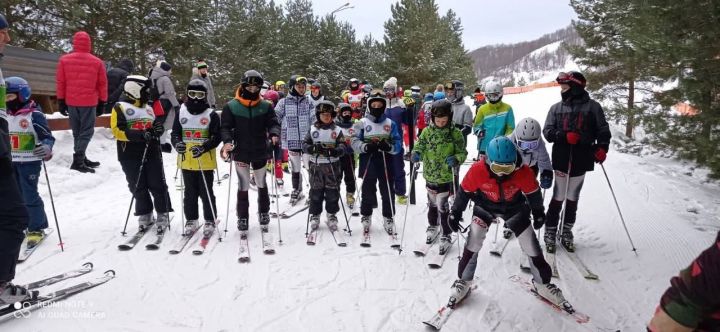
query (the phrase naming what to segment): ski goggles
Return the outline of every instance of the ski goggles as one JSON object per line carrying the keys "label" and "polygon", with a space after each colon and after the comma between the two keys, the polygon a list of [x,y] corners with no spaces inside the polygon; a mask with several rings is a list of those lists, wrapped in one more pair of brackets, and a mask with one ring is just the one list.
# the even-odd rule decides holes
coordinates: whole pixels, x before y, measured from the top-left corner
{"label": "ski goggles", "polygon": [[499,93],[486,93],[485,95],[487,99],[492,101],[499,100],[501,96],[501,94]]}
{"label": "ski goggles", "polygon": [[535,150],[539,145],[539,140],[533,140],[529,141],[521,140],[517,140],[518,144],[518,147],[522,150],[526,151],[531,150]]}
{"label": "ski goggles", "polygon": [[392,95],[394,96],[396,92],[396,89],[394,88],[384,88],[383,91],[386,96],[388,95]]}
{"label": "ski goggles", "polygon": [[317,112],[321,114],[324,113],[333,113],[335,109],[333,106],[326,104],[320,104],[318,107]]}
{"label": "ski goggles", "polygon": [[490,168],[492,172],[498,175],[508,175],[512,173],[516,168],[515,163],[501,163],[491,162],[490,164]]}
{"label": "ski goggles", "polygon": [[204,91],[192,90],[188,90],[187,93],[188,98],[195,99],[204,99],[206,96],[206,92]]}
{"label": "ski goggles", "polygon": [[311,85],[310,90],[320,90],[321,88],[316,86],[312,86]]}
{"label": "ski goggles", "polygon": [[556,78],[556,82],[560,84],[569,84],[570,82],[574,82],[582,86],[584,86],[583,82],[577,78],[576,78],[571,74],[563,72],[560,72]]}
{"label": "ski goggles", "polygon": [[264,82],[262,78],[256,76],[252,76],[247,78],[246,83],[248,85],[254,85],[259,87],[263,86]]}

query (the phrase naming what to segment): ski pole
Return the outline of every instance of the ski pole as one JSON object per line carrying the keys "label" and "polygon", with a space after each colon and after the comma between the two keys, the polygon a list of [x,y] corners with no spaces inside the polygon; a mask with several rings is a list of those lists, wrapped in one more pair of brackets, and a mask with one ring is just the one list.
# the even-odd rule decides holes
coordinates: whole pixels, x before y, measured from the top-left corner
{"label": "ski pole", "polygon": [[[208,185],[207,184],[207,180],[199,158],[195,158],[197,162],[198,168],[200,170],[207,197],[208,203],[210,206],[211,212],[215,223],[218,221],[216,211],[215,213],[215,208],[213,205],[213,197],[211,197]],[[222,240],[222,233],[218,231],[218,241],[221,242]],[[212,183],[212,179],[211,177],[211,181]]]}
{"label": "ski pole", "polygon": [[[219,185],[221,184],[221,180],[218,163],[216,161],[215,166],[215,171],[217,178],[217,184]],[[214,160],[215,158],[215,156],[211,154],[211,160]]]}
{"label": "ski pole", "polygon": [[[410,201],[406,202],[406,207],[404,219],[403,224],[403,229],[401,235],[400,246],[398,250],[400,255],[402,252],[402,247],[404,239],[406,223],[409,210],[409,202]],[[415,168],[411,166],[410,175],[410,179],[413,179],[413,177],[415,173]],[[412,151],[409,152],[412,154]]]}
{"label": "ski pole", "polygon": [[619,205],[615,194],[603,164],[600,164],[608,184],[610,190],[612,195],[619,215],[625,231],[630,243],[632,247],[632,251],[637,255],[637,250],[635,246],[630,235],[623,216],[619,207]]}
{"label": "ski pole", "polygon": [[281,225],[279,205],[279,190],[277,186],[277,181],[275,178],[275,174],[274,176],[275,171],[276,159],[274,151],[272,155],[272,160],[273,168],[272,170],[273,176],[272,175],[273,180],[273,185],[275,196],[276,213],[277,217],[278,227],[279,239],[278,243],[282,245],[283,243],[282,238]]}
{"label": "ski pole", "polygon": [[[337,183],[337,189],[339,197],[341,207],[345,218],[348,231],[349,232],[351,232],[350,229],[348,216],[347,216],[345,208],[344,203],[340,194],[340,179],[337,178],[335,172],[334,173],[334,168],[331,161],[329,164],[333,178]],[[340,160],[338,160],[338,165],[340,162]]]}
{"label": "ski pole", "polygon": [[[453,168],[453,194],[454,198],[453,199],[453,204],[454,202],[456,197],[458,197],[454,195],[458,195],[457,189],[456,182],[458,175],[455,168]],[[457,237],[458,255],[458,259],[461,259],[461,250],[460,242],[461,238],[459,230],[455,233],[457,233]],[[447,209],[450,210],[450,208]]]}
{"label": "ski pole", "polygon": [[229,162],[229,168],[228,187],[228,191],[226,209],[226,226],[224,232],[227,236],[228,229],[228,226],[230,218],[229,214],[230,200],[232,184],[232,182],[233,166],[234,162],[228,158],[229,159],[225,162]]}
{"label": "ski pole", "polygon": [[384,172],[386,180],[386,184],[388,192],[388,198],[390,199],[390,203],[391,211],[393,218],[395,217],[395,212],[394,201],[392,198],[392,193],[390,190],[390,183],[388,174],[388,170],[385,153],[381,151],[382,157],[383,155]]}
{"label": "ski pole", "polygon": [[569,187],[570,177],[572,166],[572,159],[573,155],[571,150],[569,154],[569,157],[566,178],[566,182],[562,208],[560,219],[560,226],[555,235],[556,241],[561,239],[561,235],[564,227],[565,221],[566,208],[567,196],[569,191]]}
{"label": "ski pole", "polygon": [[132,192],[132,197],[128,209],[125,224],[122,232],[121,233],[123,236],[127,234],[126,230],[130,215],[131,211],[135,198],[139,184],[146,159],[149,144],[146,143],[138,173],[136,182]]}
{"label": "ski pole", "polygon": [[64,252],[64,244],[62,240],[59,224],[54,203],[54,199],[52,194],[51,187],[48,174],[46,167],[45,161],[41,160],[46,180],[52,208],[55,222],[57,231],[58,232],[59,244],[61,248],[61,251]]}
{"label": "ski pole", "polygon": [[170,204],[171,199],[170,198],[169,192],[169,188],[167,185],[164,167],[162,151],[158,149],[158,153],[160,164],[161,173],[161,177],[162,183],[166,186],[165,190],[166,198],[165,206],[166,204],[166,212],[168,215],[168,230],[170,230],[170,224],[171,220],[169,217],[169,213],[171,209]]}
{"label": "ski pole", "polygon": [[[546,189],[542,189],[542,194],[543,206],[544,204]],[[541,228],[537,230],[537,239],[540,239],[540,234],[542,227]]]}
{"label": "ski pole", "polygon": [[[181,171],[181,188],[182,186],[181,195],[181,227],[185,225],[184,214],[184,192],[185,188],[184,187],[184,175]],[[185,157],[184,153],[180,154],[178,154],[178,162],[177,164],[181,167],[178,167],[178,169],[182,167],[182,164],[180,160],[182,156],[182,161],[184,161]],[[185,231],[183,230],[182,232],[184,236]]]}

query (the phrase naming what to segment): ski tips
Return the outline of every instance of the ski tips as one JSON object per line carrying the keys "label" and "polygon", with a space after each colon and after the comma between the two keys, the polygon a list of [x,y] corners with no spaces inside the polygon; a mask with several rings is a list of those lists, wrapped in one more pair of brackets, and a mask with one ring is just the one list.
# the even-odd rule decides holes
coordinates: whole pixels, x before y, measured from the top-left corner
{"label": "ski tips", "polygon": [[94,267],[93,263],[89,262],[85,262],[87,263],[82,264],[82,267],[86,268],[91,269]]}
{"label": "ski tips", "polygon": [[116,274],[115,270],[111,269],[110,269],[104,272],[105,277],[106,276],[115,278]]}

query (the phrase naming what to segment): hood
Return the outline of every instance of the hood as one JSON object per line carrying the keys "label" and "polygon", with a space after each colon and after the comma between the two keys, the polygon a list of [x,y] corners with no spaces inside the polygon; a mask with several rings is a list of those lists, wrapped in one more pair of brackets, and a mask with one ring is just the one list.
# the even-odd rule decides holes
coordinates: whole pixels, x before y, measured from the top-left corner
{"label": "hood", "polygon": [[91,38],[87,33],[83,31],[78,31],[80,32],[75,33],[73,37],[73,51],[75,52],[90,53],[92,46]]}
{"label": "hood", "polygon": [[124,59],[122,60],[121,60],[117,67],[124,70],[129,73],[132,73],[134,70],[134,63],[129,59]]}
{"label": "hood", "polygon": [[153,67],[152,70],[150,77],[151,80],[154,80],[163,76],[169,76],[169,73],[161,68],[159,67]]}
{"label": "hood", "polygon": [[237,88],[239,89],[236,89],[235,97],[234,98],[243,105],[247,107],[252,107],[258,105],[263,100],[262,97],[257,96],[259,97],[257,99],[253,100],[246,99],[241,96],[241,88]]}

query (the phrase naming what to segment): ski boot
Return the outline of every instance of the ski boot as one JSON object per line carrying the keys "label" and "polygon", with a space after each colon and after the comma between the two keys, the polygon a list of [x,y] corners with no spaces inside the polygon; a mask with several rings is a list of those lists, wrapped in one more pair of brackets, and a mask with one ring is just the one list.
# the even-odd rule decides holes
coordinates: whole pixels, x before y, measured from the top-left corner
{"label": "ski boot", "polygon": [[452,239],[450,235],[449,234],[447,235],[443,235],[440,237],[439,252],[440,255],[445,255],[452,245]]}
{"label": "ski boot", "polygon": [[347,193],[346,196],[346,202],[350,210],[351,208],[351,211],[354,207],[355,202],[355,198],[353,193]]}
{"label": "ski boot", "polygon": [[297,203],[299,201],[305,197],[301,190],[297,189],[292,191],[290,201],[291,206],[295,206]]}
{"label": "ski boot", "polygon": [[385,216],[383,225],[385,230],[388,234],[389,235],[395,235],[395,226],[393,218],[386,217]]}
{"label": "ski boot", "polygon": [[203,237],[210,237],[214,233],[215,229],[216,226],[214,221],[208,220],[206,220],[204,225],[203,228]]}
{"label": "ski boot", "polygon": [[42,231],[32,231],[28,232],[27,237],[27,248],[32,248],[36,246],[44,237],[45,233],[41,230]]}
{"label": "ski boot", "polygon": [[562,231],[561,238],[561,245],[569,252],[575,252],[574,239],[574,237],[571,230],[567,229]]}
{"label": "ski boot", "polygon": [[552,283],[543,284],[537,285],[533,278],[532,284],[536,292],[545,299],[554,304],[564,309],[568,304],[561,291],[557,286]]}
{"label": "ski boot", "polygon": [[440,228],[436,225],[429,225],[426,231],[426,244],[429,244],[435,241],[440,232]]}
{"label": "ski boot", "polygon": [[27,288],[17,285],[15,285],[8,281],[9,282],[0,281],[0,307],[4,307],[15,304],[18,304],[18,302],[33,300],[37,298],[39,292],[26,289]]}
{"label": "ski boot", "polygon": [[237,222],[237,226],[238,230],[243,232],[248,231],[249,226],[248,219],[249,218],[239,218]]}
{"label": "ski boot", "polygon": [[405,195],[398,195],[397,198],[397,204],[402,205],[406,205],[408,200],[407,196]]}
{"label": "ski boot", "polygon": [[546,252],[551,254],[556,252],[556,228],[552,227],[546,227],[544,235],[544,240],[546,247]]}
{"label": "ski boot", "polygon": [[84,159],[85,165],[91,168],[98,168],[101,164],[100,162],[92,161],[88,159],[85,157]]}
{"label": "ski boot", "polygon": [[327,215],[327,219],[326,223],[331,232],[334,232],[338,230],[338,219],[336,215],[328,213]]}
{"label": "ski boot", "polygon": [[320,215],[314,214],[316,215],[311,215],[309,221],[309,228],[311,232],[317,230],[319,226],[320,220]]}
{"label": "ski boot", "polygon": [[466,297],[470,290],[471,282],[459,279],[452,284],[451,289],[451,294],[448,301],[448,308],[454,308],[458,304]]}
{"label": "ski boot", "polygon": [[139,231],[145,232],[146,231],[151,227],[154,221],[152,211],[151,213],[140,215],[138,219],[139,227]]}
{"label": "ski boot", "polygon": [[270,219],[269,213],[259,213],[260,225],[261,230],[263,233],[267,233],[269,231],[269,227]]}
{"label": "ski boot", "polygon": [[363,227],[363,232],[365,233],[369,233],[371,224],[371,216],[362,216],[361,219],[361,223]]}
{"label": "ski boot", "polygon": [[169,227],[169,223],[170,221],[169,217],[169,213],[165,212],[166,213],[159,213],[157,217],[156,224],[156,231],[158,235],[160,235],[164,233]]}
{"label": "ski boot", "polygon": [[198,220],[187,220],[184,227],[184,233],[182,233],[186,236],[189,236],[195,233],[199,227],[199,225]]}

